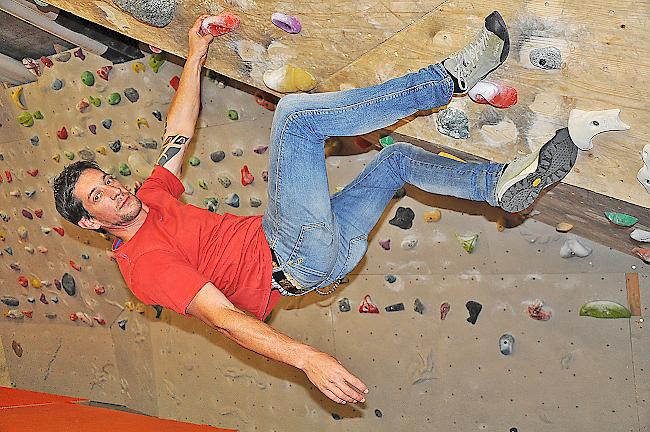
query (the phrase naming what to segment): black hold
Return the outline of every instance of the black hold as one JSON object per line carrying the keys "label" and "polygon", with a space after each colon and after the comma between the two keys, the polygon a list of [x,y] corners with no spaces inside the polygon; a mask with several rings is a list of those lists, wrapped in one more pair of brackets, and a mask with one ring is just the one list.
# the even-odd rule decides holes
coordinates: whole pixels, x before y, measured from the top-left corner
{"label": "black hold", "polygon": [[116,153],[120,151],[121,147],[121,143],[119,139],[118,139],[109,144],[109,147],[112,151]]}
{"label": "black hold", "polygon": [[35,298],[30,296],[31,297],[27,297],[27,298],[28,303],[32,303],[31,304],[35,303],[36,299],[35,301]]}
{"label": "black hold", "polygon": [[385,308],[386,311],[389,312],[403,311],[405,309],[404,304],[400,302],[400,303],[395,304],[387,306]]}
{"label": "black hold", "polygon": [[76,286],[74,278],[68,273],[67,272],[63,274],[62,281],[62,285],[65,292],[70,296],[74,296],[76,293]]}
{"label": "black hold", "polygon": [[426,308],[419,298],[416,298],[414,302],[414,311],[420,314],[423,314]]}
{"label": "black hold", "polygon": [[210,157],[213,162],[217,163],[221,161],[225,158],[225,152],[223,151],[215,151],[210,154]]}
{"label": "black hold", "polygon": [[137,90],[131,87],[128,88],[124,90],[124,94],[130,102],[134,103],[138,101],[139,99],[139,94]]}
{"label": "black hold", "polygon": [[162,113],[160,111],[156,110],[157,111],[153,111],[152,114],[158,121],[162,121]]}
{"label": "black hold", "polygon": [[59,301],[59,300],[58,296],[55,295],[50,298],[50,299],[53,303],[57,304]]}
{"label": "black hold", "polygon": [[0,161],[4,161],[4,155],[0,153]]}
{"label": "black hold", "polygon": [[397,280],[397,277],[394,275],[390,274],[385,276],[385,279],[387,282],[392,284],[393,283]]}
{"label": "black hold", "polygon": [[117,323],[121,330],[126,330],[126,325],[128,321],[127,319],[120,319],[122,320],[118,320]]}
{"label": "black hold", "polygon": [[467,321],[474,325],[476,322],[483,306],[479,303],[471,300],[466,303],[466,308],[467,308],[469,312],[469,316],[467,319]]}
{"label": "black hold", "polygon": [[405,194],[407,193],[405,187],[402,187],[396,191],[395,192],[392,198],[393,199],[399,199],[407,195]]}
{"label": "black hold", "polygon": [[375,409],[374,412],[375,416],[379,418],[383,417],[383,413],[379,409]]}
{"label": "black hold", "polygon": [[335,413],[332,413],[332,418],[337,421],[342,419],[342,418],[339,414]]}
{"label": "black hold", "polygon": [[515,427],[511,427],[509,431],[510,432],[518,432],[518,429]]}
{"label": "black hold", "polygon": [[415,215],[414,211],[412,209],[405,207],[398,207],[395,215],[389,222],[390,224],[398,227],[405,230],[411,228]]}
{"label": "black hold", "polygon": [[159,319],[163,311],[163,307],[159,305],[152,305],[156,312],[156,318]]}
{"label": "black hold", "polygon": [[343,312],[348,312],[352,309],[351,308],[350,302],[348,298],[343,298],[339,300],[338,305],[340,311]]}
{"label": "black hold", "polygon": [[20,302],[17,298],[9,296],[3,296],[0,300],[1,302],[10,307],[18,307],[20,303]]}

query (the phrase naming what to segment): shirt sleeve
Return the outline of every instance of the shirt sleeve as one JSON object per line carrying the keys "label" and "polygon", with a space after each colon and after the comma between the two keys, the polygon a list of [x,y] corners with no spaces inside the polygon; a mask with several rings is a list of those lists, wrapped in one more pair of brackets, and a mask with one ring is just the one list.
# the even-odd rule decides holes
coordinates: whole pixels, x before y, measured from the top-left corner
{"label": "shirt sleeve", "polygon": [[156,304],[173,310],[182,315],[187,315],[186,308],[203,286],[211,280],[194,269],[180,254],[166,251],[152,251],[143,255],[135,262],[131,271],[131,289],[138,299],[149,304]]}
{"label": "shirt sleeve", "polygon": [[138,191],[137,195],[145,194],[154,192],[163,191],[171,195],[176,199],[180,197],[185,190],[185,189],[181,181],[173,174],[168,170],[162,166],[156,165],[153,170],[152,174],[148,177]]}

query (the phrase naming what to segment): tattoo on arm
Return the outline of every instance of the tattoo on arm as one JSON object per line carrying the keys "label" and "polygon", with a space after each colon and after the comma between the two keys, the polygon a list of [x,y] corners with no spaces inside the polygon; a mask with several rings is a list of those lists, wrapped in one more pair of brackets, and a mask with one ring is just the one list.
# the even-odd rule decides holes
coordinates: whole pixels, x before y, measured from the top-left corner
{"label": "tattoo on arm", "polygon": [[179,153],[183,145],[185,145],[189,140],[189,138],[181,135],[173,135],[167,137],[164,141],[163,146],[161,150],[161,154],[158,159],[156,163],[158,165],[163,166]]}

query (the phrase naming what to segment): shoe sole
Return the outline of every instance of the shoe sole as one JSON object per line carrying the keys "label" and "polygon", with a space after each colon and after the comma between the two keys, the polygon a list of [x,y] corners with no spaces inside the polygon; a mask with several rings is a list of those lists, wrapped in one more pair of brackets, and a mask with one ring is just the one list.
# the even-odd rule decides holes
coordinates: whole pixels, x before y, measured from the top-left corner
{"label": "shoe sole", "polygon": [[544,189],[562,180],[570,171],[574,165],[577,157],[578,147],[569,139],[558,140],[554,138],[543,146],[540,150],[537,157],[529,166],[513,179],[511,185],[505,184],[506,190],[500,201],[500,207],[511,213],[517,213],[529,207],[537,198]]}

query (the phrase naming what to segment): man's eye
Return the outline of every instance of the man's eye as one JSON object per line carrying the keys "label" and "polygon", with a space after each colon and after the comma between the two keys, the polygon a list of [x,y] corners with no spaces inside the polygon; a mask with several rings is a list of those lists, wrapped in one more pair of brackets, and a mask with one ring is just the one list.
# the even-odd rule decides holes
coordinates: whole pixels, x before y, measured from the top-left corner
{"label": "man's eye", "polygon": [[113,182],[113,178],[109,178],[111,177],[107,178],[106,183],[108,185],[112,183]]}
{"label": "man's eye", "polygon": [[94,199],[93,197],[94,202],[98,202],[101,198],[101,194],[99,193],[97,193],[94,197]]}

